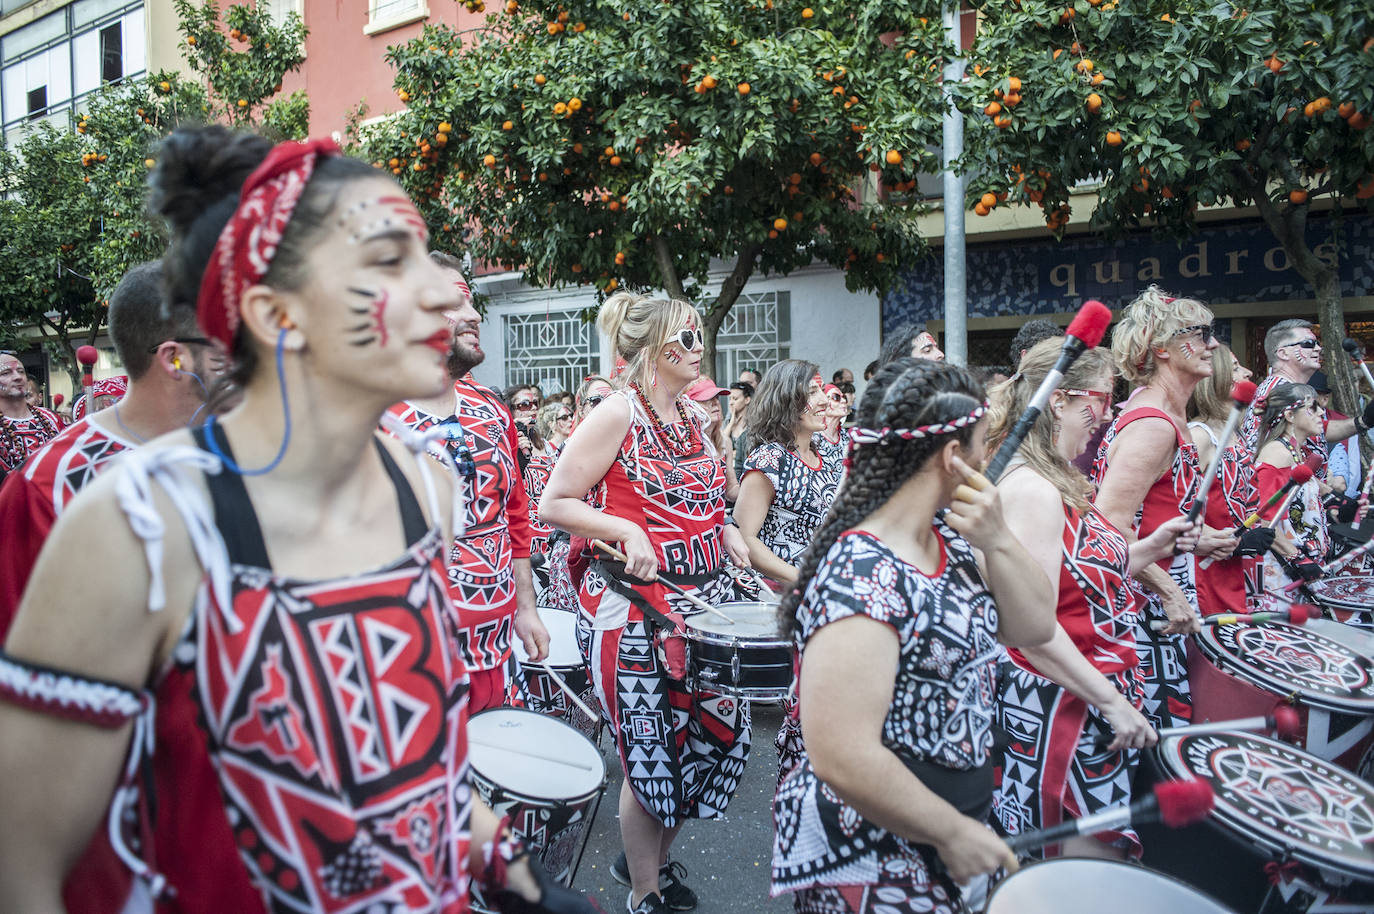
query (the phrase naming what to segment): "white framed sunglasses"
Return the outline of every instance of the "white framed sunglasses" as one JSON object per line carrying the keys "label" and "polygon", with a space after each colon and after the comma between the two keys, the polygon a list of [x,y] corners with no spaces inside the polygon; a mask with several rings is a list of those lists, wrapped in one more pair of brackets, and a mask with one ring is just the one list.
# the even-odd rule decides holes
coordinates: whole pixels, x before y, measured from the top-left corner
{"label": "white framed sunglasses", "polygon": [[696,328],[684,327],[668,342],[678,344],[684,351],[691,352],[704,345],[704,338],[701,330]]}

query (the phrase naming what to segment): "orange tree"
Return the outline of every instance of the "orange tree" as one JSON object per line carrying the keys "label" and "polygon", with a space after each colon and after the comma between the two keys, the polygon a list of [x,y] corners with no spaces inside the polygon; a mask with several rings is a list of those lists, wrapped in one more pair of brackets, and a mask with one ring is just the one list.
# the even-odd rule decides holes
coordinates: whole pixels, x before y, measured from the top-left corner
{"label": "orange tree", "polygon": [[[397,93],[408,107],[362,137],[366,156],[398,177],[420,205],[440,248],[466,249],[482,261],[521,270],[531,285],[589,284],[603,294],[617,288],[656,289],[700,301],[705,313],[706,365],[713,365],[716,333],[749,278],[823,262],[845,269],[850,289],[883,289],[924,250],[911,217],[916,175],[939,169],[932,147],[939,138],[939,56],[945,51],[936,2],[755,0],[679,0],[638,4],[509,0],[471,35],[431,26],[410,43],[389,49]],[[715,298],[701,299],[714,260],[730,270]]]}
{"label": "orange tree", "polygon": [[159,257],[166,244],[160,226],[147,216],[144,205],[146,176],[155,163],[155,143],[181,120],[204,121],[208,110],[203,89],[170,73],[159,73],[139,79],[126,79],[95,94],[73,130],[61,130],[45,122],[34,126],[13,147],[0,147],[0,183],[7,191],[0,203],[0,334],[15,337],[22,328],[36,327],[51,354],[72,374],[74,386],[80,373],[73,353],[80,344],[93,342],[103,324],[108,297],[124,273],[135,264]]}
{"label": "orange tree", "polygon": [[304,63],[304,40],[307,33],[298,14],[291,12],[281,25],[274,24],[267,5],[230,4],[222,15],[216,0],[197,3],[190,0],[175,0],[174,5],[184,39],[183,55],[192,71],[203,76],[208,84],[212,118],[237,126],[259,128],[279,138],[302,139],[308,132],[309,108],[306,92],[299,90],[286,98],[275,99],[284,76]]}
{"label": "orange tree", "polygon": [[[1004,0],[982,5],[983,19],[958,104],[969,118],[966,165],[972,172],[970,201],[981,214],[1003,196],[1043,207],[1049,228],[1060,233],[1067,222],[1069,191],[1078,181],[1100,181],[1093,224],[1112,234],[1146,224],[1184,237],[1195,230],[1198,206],[1254,206],[1318,301],[1323,347],[1339,355],[1344,319],[1336,262],[1317,256],[1307,220],[1314,211],[1334,213],[1328,224],[1337,246],[1341,214],[1374,208],[1374,21],[1368,6],[1324,0]],[[1348,414],[1354,401],[1354,377],[1347,359],[1333,355],[1326,362],[1340,405]]]}

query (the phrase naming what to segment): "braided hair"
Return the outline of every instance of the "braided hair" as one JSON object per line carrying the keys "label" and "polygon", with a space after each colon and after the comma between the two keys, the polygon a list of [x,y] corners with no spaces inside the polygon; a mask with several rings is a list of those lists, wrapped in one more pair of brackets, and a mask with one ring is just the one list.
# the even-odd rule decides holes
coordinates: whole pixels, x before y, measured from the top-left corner
{"label": "braided hair", "polygon": [[[840,535],[858,524],[888,501],[907,481],[924,467],[930,457],[952,438],[967,446],[973,438],[973,423],[948,434],[905,439],[893,437],[878,443],[852,448],[847,478],[801,561],[797,583],[785,593],[779,607],[781,630],[790,637],[798,633],[797,614],[804,591]],[[902,357],[881,366],[866,388],[857,410],[857,425],[867,428],[913,428],[950,421],[968,415],[984,401],[984,387],[966,370],[949,363]]]}

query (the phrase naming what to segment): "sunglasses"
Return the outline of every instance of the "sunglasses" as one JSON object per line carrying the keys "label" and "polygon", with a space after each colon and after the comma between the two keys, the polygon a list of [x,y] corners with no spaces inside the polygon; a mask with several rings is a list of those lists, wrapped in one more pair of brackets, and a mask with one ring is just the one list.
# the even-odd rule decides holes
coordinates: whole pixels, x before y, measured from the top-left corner
{"label": "sunglasses", "polygon": [[842,395],[829,395],[828,398],[831,402],[838,403],[842,403],[846,402],[846,398]]}
{"label": "sunglasses", "polygon": [[1214,324],[1201,324],[1184,327],[1180,329],[1173,334],[1174,337],[1181,337],[1193,335],[1198,335],[1204,345],[1205,344],[1216,338],[1215,329]]}
{"label": "sunglasses", "polygon": [[683,328],[668,342],[678,344],[684,351],[691,352],[702,346],[704,342],[704,338],[700,329],[688,328]]}
{"label": "sunglasses", "polygon": [[606,395],[597,395],[595,396],[587,397],[583,402],[585,407],[591,408],[596,406],[604,400],[606,399]]}
{"label": "sunglasses", "polygon": [[157,352],[161,345],[167,342],[172,342],[187,345],[192,345],[213,346],[213,341],[204,337],[174,337],[163,341],[151,347],[147,351],[151,354]]}
{"label": "sunglasses", "polygon": [[537,401],[528,399],[514,401],[511,405],[512,410],[526,410],[536,408],[538,405]]}
{"label": "sunglasses", "polygon": [[1113,403],[1113,396],[1112,392],[1096,391],[1094,390],[1065,388],[1061,390],[1067,395],[1071,396],[1084,397],[1100,401],[1105,409],[1110,409]]}
{"label": "sunglasses", "polygon": [[1287,344],[1279,348],[1295,347],[1302,348],[1307,350],[1320,349],[1321,345],[1318,340],[1311,338]]}
{"label": "sunglasses", "polygon": [[572,413],[560,413],[555,417],[555,421],[562,421],[571,420],[573,417]]}

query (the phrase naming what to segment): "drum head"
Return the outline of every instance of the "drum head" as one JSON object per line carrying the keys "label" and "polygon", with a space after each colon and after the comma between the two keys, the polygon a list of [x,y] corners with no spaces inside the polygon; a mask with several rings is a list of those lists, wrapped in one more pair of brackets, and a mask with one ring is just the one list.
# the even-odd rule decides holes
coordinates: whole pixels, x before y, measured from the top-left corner
{"label": "drum head", "polygon": [[[576,638],[577,613],[548,606],[538,606],[537,611],[550,636],[548,663],[555,668],[582,667],[584,663]],[[511,640],[515,659],[524,666],[530,662],[520,638],[513,635]]]}
{"label": "drum head", "polygon": [[1345,575],[1314,581],[1307,585],[1319,602],[1343,609],[1374,613],[1374,579],[1366,575]]}
{"label": "drum head", "polygon": [[1363,715],[1374,714],[1374,660],[1314,630],[1282,623],[1207,625],[1196,636],[1198,648],[1222,670],[1280,695],[1295,693],[1304,704],[1324,709]]}
{"label": "drum head", "polygon": [[1374,631],[1338,621],[1326,619],[1312,619],[1305,623],[1304,628],[1341,643],[1358,653],[1374,659]]}
{"label": "drum head", "polygon": [[776,604],[764,602],[741,602],[720,603],[716,608],[734,620],[733,624],[712,613],[703,611],[687,618],[686,622],[689,629],[723,638],[737,638],[750,641],[784,641],[780,632]]}
{"label": "drum head", "polygon": [[1337,871],[1368,883],[1374,877],[1374,787],[1336,766],[1286,744],[1254,734],[1227,732],[1208,735],[1182,735],[1163,738],[1156,751],[1164,769],[1176,777],[1193,777],[1210,781],[1216,795],[1215,820],[1278,856],[1290,856],[1323,870]]}
{"label": "drum head", "polygon": [[1101,914],[1105,909],[1117,914],[1234,914],[1231,910],[1192,888],[1168,876],[1133,865],[1115,861],[1065,858],[1033,864],[1022,869],[997,885],[990,897],[985,914]]}
{"label": "drum head", "polygon": [[605,764],[596,747],[584,736],[560,720],[523,709],[497,708],[478,713],[468,720],[469,759],[474,772],[511,793],[530,799],[549,800],[570,800],[586,796],[599,790],[606,776]]}

